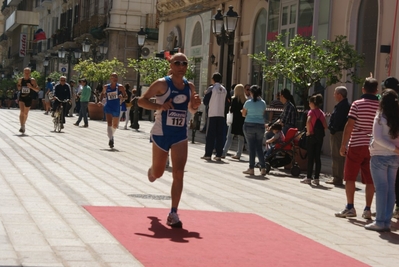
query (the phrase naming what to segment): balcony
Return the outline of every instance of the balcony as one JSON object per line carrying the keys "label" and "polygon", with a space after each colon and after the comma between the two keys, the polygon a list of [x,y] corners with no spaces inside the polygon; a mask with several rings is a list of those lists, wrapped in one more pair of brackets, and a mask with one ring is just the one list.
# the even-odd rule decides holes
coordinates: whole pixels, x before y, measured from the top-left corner
{"label": "balcony", "polygon": [[52,0],[41,0],[41,5],[46,8],[51,8],[52,4]]}
{"label": "balcony", "polygon": [[17,27],[21,25],[25,25],[38,26],[39,24],[39,13],[37,12],[28,11],[16,10],[7,18],[5,25],[5,31],[7,32],[11,32]]}
{"label": "balcony", "polygon": [[10,6],[16,6],[21,2],[23,1],[21,0],[7,0],[7,5]]}
{"label": "balcony", "polygon": [[166,16],[166,15],[175,13],[178,11],[183,11],[191,13],[196,12],[197,12],[208,9],[216,5],[213,3],[216,1],[212,0],[158,0],[157,6],[157,10],[161,13],[161,16]]}
{"label": "balcony", "polygon": [[8,43],[8,38],[6,34],[4,32],[0,37],[0,45],[4,45],[6,48]]}

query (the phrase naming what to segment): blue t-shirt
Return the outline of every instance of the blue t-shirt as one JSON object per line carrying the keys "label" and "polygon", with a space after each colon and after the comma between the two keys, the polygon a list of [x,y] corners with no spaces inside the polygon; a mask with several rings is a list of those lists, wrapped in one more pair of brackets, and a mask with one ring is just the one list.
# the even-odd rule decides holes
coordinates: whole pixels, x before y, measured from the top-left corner
{"label": "blue t-shirt", "polygon": [[249,123],[255,123],[264,124],[264,114],[266,107],[266,102],[262,99],[258,98],[259,99],[255,102],[254,103],[253,99],[249,99],[245,102],[243,107],[247,110],[247,113],[244,122]]}
{"label": "blue t-shirt", "polygon": [[47,82],[46,85],[46,90],[47,88],[46,93],[47,91],[48,90],[50,91],[48,92],[53,92],[53,87],[52,82]]}

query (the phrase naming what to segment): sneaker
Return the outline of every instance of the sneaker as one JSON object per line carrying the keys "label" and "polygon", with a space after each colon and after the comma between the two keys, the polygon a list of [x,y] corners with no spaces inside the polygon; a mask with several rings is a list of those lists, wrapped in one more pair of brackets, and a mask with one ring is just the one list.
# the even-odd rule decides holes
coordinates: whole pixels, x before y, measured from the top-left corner
{"label": "sneaker", "polygon": [[110,148],[113,148],[114,146],[114,139],[112,138],[109,140],[109,144]]}
{"label": "sneaker", "polygon": [[245,171],[243,171],[243,174],[254,175],[254,169],[248,169]]}
{"label": "sneaker", "polygon": [[370,220],[372,219],[372,214],[370,210],[364,210],[362,214],[362,218]]}
{"label": "sneaker", "polygon": [[182,228],[182,223],[179,218],[177,213],[169,213],[168,217],[167,218],[167,225],[171,226],[173,228]]}
{"label": "sneaker", "polygon": [[319,186],[320,182],[319,183],[319,179],[315,179],[311,181],[312,184],[318,186]]}
{"label": "sneaker", "polygon": [[21,127],[19,130],[19,132],[24,133],[25,133],[25,127]]}
{"label": "sneaker", "polygon": [[375,223],[377,222],[373,222],[373,223],[368,224],[363,227],[368,230],[383,232],[381,231],[387,231],[387,229],[391,230],[389,229],[391,228],[383,228],[385,227],[379,226]]}
{"label": "sneaker", "polygon": [[325,182],[328,184],[331,184],[337,186],[342,186],[344,185],[342,181],[337,181],[337,180],[333,178]]}
{"label": "sneaker", "polygon": [[211,157],[209,156],[204,156],[200,158],[206,160],[211,160]]}
{"label": "sneaker", "polygon": [[149,168],[148,171],[148,179],[150,182],[154,182],[157,178],[154,177],[152,173],[152,168]]}
{"label": "sneaker", "polygon": [[261,171],[261,175],[264,176],[267,174],[266,168],[262,168]]}
{"label": "sneaker", "polygon": [[343,211],[336,213],[335,214],[336,217],[344,218],[351,217],[357,217],[355,208],[349,209],[349,211],[346,207]]}
{"label": "sneaker", "polygon": [[396,207],[395,211],[393,212],[393,216],[391,217],[398,219],[399,219],[399,207]]}
{"label": "sneaker", "polygon": [[221,157],[219,157],[215,156],[214,159],[216,161],[221,161]]}
{"label": "sneaker", "polygon": [[48,111],[47,111],[43,114],[48,115]]}
{"label": "sneaker", "polygon": [[311,184],[311,180],[312,179],[306,178],[302,179],[300,182],[306,184]]}

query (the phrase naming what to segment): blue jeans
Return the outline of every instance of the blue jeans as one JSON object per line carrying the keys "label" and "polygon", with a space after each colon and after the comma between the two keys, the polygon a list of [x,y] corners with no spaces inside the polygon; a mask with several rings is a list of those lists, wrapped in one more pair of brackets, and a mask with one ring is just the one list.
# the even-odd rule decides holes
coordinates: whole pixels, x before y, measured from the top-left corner
{"label": "blue jeans", "polygon": [[265,161],[263,153],[263,140],[265,129],[265,128],[264,124],[252,123],[244,123],[243,128],[244,134],[247,141],[249,152],[249,167],[250,169],[254,169],[255,165],[255,156],[257,156],[260,164],[261,168],[265,168]]}
{"label": "blue jeans", "polygon": [[84,125],[88,126],[88,118],[87,114],[88,102],[80,102],[80,107],[78,120],[77,120],[76,124],[79,124],[81,121],[83,117],[84,123]]}
{"label": "blue jeans", "polygon": [[[228,132],[226,137],[226,141],[224,146],[222,156],[226,156],[228,150],[230,149],[233,137],[233,136],[231,133],[232,128],[231,124],[228,128]],[[244,136],[240,135],[236,135],[238,139],[238,146],[236,154],[236,156],[241,157],[244,145]]]}
{"label": "blue jeans", "polygon": [[393,210],[395,203],[395,186],[396,174],[398,169],[399,163],[399,156],[394,155],[390,156],[384,156],[376,155],[371,157],[370,164],[370,168],[375,188],[376,200],[376,224],[381,227],[388,228],[390,227]]}

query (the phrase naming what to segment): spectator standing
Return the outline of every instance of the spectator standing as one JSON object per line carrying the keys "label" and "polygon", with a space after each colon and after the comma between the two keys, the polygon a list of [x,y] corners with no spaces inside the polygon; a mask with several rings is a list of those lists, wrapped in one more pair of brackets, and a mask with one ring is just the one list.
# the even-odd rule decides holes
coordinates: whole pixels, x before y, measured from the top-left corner
{"label": "spectator standing", "polygon": [[40,90],[38,93],[38,107],[41,111],[43,108],[44,104],[43,97],[44,99],[44,94],[43,90]]}
{"label": "spectator standing", "polygon": [[334,98],[337,103],[334,108],[329,121],[328,128],[330,132],[330,144],[332,159],[332,174],[333,178],[325,182],[328,184],[332,184],[338,186],[343,186],[344,171],[345,157],[340,155],[340,148],[342,141],[343,131],[346,123],[348,119],[348,115],[350,107],[350,104],[347,98],[347,88],[344,86],[337,86],[334,91]]}
{"label": "spectator standing", "polygon": [[369,145],[372,132],[374,118],[379,105],[378,97],[376,96],[378,89],[378,81],[372,77],[368,77],[365,81],[362,90],[363,94],[360,99],[353,102],[348,113],[348,120],[345,126],[340,151],[341,156],[346,156],[344,171],[345,188],[347,204],[341,212],[335,213],[335,216],[343,218],[357,216],[354,204],[355,184],[360,169],[362,179],[362,183],[366,184],[366,205],[363,212],[362,217],[366,219],[371,219],[371,213],[370,209],[372,202],[375,190],[370,171],[370,156]]}
{"label": "spectator standing", "polygon": [[[317,94],[310,97],[309,101],[309,105],[310,109],[307,115],[306,127],[307,131],[306,133],[307,139],[307,156],[308,160],[307,169],[307,178],[302,179],[300,183],[319,185],[319,178],[321,170],[321,151],[325,134],[325,130],[327,126],[324,112],[319,108],[323,103],[323,99],[321,94]],[[315,173],[314,178],[312,181],[313,168],[315,164]]]}
{"label": "spectator standing", "polygon": [[76,105],[76,93],[75,84],[76,84],[74,80],[70,80],[69,85],[70,85],[71,95],[71,103],[70,108],[68,113],[68,117],[73,117],[73,115]]}
{"label": "spectator standing", "polygon": [[228,127],[228,131],[224,148],[223,149],[222,158],[225,158],[228,150],[229,150],[232,142],[233,136],[237,136],[238,141],[238,145],[236,154],[231,157],[234,159],[240,159],[243,150],[244,144],[244,139],[243,126],[245,118],[242,115],[241,111],[246,100],[246,96],[244,91],[244,87],[241,83],[235,86],[230,108],[230,111],[233,115],[233,119],[232,124]]}
{"label": "spectator standing", "polygon": [[242,172],[245,174],[254,175],[255,159],[256,155],[258,157],[260,168],[261,166],[261,175],[266,175],[265,160],[263,154],[263,138],[265,130],[264,115],[266,111],[266,103],[261,97],[261,90],[256,84],[250,87],[251,98],[246,101],[244,105],[242,110],[242,114],[245,118],[243,129],[248,144],[249,150],[249,168],[245,171]]}
{"label": "spectator standing", "polygon": [[[383,84],[384,86],[384,88],[388,88],[393,89],[399,96],[399,80],[392,76],[385,79]],[[393,216],[393,218],[399,219],[399,168],[398,171],[396,175],[395,189],[396,201],[396,207]]]}
{"label": "spectator standing", "polygon": [[399,112],[398,95],[393,89],[385,89],[382,93],[378,111],[374,119],[372,135],[372,140],[369,148],[371,157],[370,162],[370,169],[375,187],[376,203],[376,220],[369,224],[365,225],[365,229],[377,231],[391,231],[391,220],[395,203],[395,183],[396,175],[399,165]]}
{"label": "spectator standing", "polygon": [[78,93],[80,105],[79,115],[78,119],[74,125],[77,127],[83,118],[84,124],[83,128],[84,127],[88,127],[88,117],[87,115],[88,105],[91,95],[91,90],[90,86],[88,86],[86,78],[79,79],[82,86],[82,90]]}
{"label": "spectator standing", "polygon": [[247,99],[250,99],[252,97],[250,91],[250,90],[251,85],[250,84],[246,84],[244,87],[244,91]]}
{"label": "spectator standing", "polygon": [[293,97],[288,89],[284,88],[281,92],[281,94],[280,99],[284,106],[283,112],[281,113],[279,119],[275,122],[282,124],[283,128],[283,132],[286,136],[288,129],[297,127],[296,126],[297,118],[297,112],[295,103]]}
{"label": "spectator standing", "polygon": [[205,105],[208,105],[208,115],[206,137],[205,151],[205,155],[200,158],[207,160],[211,160],[212,153],[215,147],[216,151],[215,161],[221,161],[223,151],[224,139],[225,134],[224,131],[226,124],[225,116],[226,112],[226,108],[229,105],[228,100],[228,95],[227,91],[224,86],[220,84],[222,77],[220,73],[214,73],[212,77],[213,84],[208,90],[204,97],[203,101]]}
{"label": "spectator standing", "polygon": [[14,92],[10,87],[6,92],[6,104],[8,109],[11,109],[9,108],[14,106],[13,105]]}
{"label": "spectator standing", "polygon": [[278,120],[281,114],[284,107],[284,104],[280,101],[280,97],[281,93],[279,92],[276,93],[276,98],[272,101],[271,102],[269,106],[271,110],[269,114],[269,121],[272,122],[273,122]]}
{"label": "spectator standing", "polygon": [[127,130],[127,125],[129,121],[130,113],[131,108],[133,104],[132,103],[132,92],[130,88],[130,84],[128,83],[126,84],[125,85],[126,92],[127,96],[127,99],[125,101],[126,110],[125,115],[125,124],[124,129]]}

